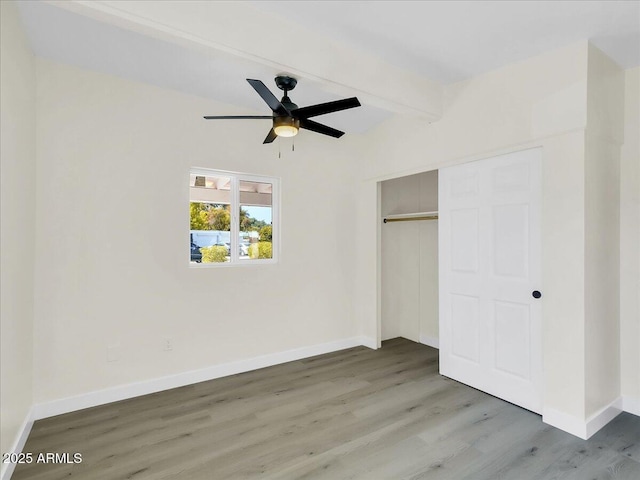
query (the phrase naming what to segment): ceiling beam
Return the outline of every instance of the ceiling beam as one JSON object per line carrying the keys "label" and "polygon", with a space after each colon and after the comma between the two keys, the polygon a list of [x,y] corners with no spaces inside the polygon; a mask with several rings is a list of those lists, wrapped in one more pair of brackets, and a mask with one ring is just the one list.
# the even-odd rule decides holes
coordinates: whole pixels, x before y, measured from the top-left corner
{"label": "ceiling beam", "polygon": [[276,71],[318,82],[327,90],[337,95],[358,96],[362,102],[391,112],[415,115],[429,121],[437,121],[442,115],[442,85],[412,72],[384,62],[378,57],[319,35],[285,19],[261,11],[244,2],[172,1],[149,1],[77,0],[71,1],[49,0],[50,4],[132,31],[193,48],[203,49],[211,53],[231,55],[272,68]]}

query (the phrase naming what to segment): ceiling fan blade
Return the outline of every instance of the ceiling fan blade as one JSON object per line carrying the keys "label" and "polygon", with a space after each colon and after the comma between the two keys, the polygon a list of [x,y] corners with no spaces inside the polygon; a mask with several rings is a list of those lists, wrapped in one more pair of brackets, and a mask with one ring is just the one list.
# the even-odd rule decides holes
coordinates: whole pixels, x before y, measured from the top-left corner
{"label": "ceiling fan blade", "polygon": [[307,118],[357,107],[362,106],[356,96],[348,99],[339,100],[315,105],[300,108],[293,111],[293,115],[297,118]]}
{"label": "ceiling fan blade", "polygon": [[207,119],[273,119],[273,116],[205,116],[202,118]]}
{"label": "ceiling fan blade", "polygon": [[289,115],[288,111],[273,94],[264,84],[262,81],[253,79],[246,79],[249,83],[256,91],[273,111],[281,115]]}
{"label": "ceiling fan blade", "polygon": [[277,136],[273,128],[272,128],[263,142],[263,144],[272,143],[275,139]]}
{"label": "ceiling fan blade", "polygon": [[318,133],[334,137],[339,139],[345,133],[343,132],[328,126],[319,123],[305,118],[301,118],[300,121],[300,127]]}

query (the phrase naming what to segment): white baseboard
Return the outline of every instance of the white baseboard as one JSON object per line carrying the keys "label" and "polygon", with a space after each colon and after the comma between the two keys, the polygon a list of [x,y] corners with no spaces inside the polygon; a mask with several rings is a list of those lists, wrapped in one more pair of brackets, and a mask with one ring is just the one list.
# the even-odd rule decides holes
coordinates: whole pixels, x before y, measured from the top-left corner
{"label": "white baseboard", "polygon": [[616,417],[623,411],[622,398],[618,396],[618,398],[588,418],[586,422],[586,428],[587,438],[591,437],[594,434],[606,425]]}
{"label": "white baseboard", "polygon": [[420,334],[420,343],[421,343],[434,348],[439,349],[439,338]]}
{"label": "white baseboard", "polygon": [[[1,453],[19,453],[23,451],[25,445],[34,422],[33,409],[31,409],[27,415],[20,428],[10,451]],[[9,480],[15,470],[16,464],[4,464],[3,462],[0,472],[0,480]]]}
{"label": "white baseboard", "polygon": [[550,408],[544,409],[543,416],[543,421],[546,423],[585,440],[589,438],[602,428],[623,411],[622,405],[624,405],[620,397],[615,400],[595,413],[585,420],[579,418]]}
{"label": "white baseboard", "polygon": [[624,411],[635,415],[640,417],[640,398],[636,398],[628,395],[622,395],[622,407]]}
{"label": "white baseboard", "polygon": [[183,386],[271,366],[336,351],[363,345],[373,349],[372,343],[368,337],[353,337],[325,343],[299,348],[217,365],[201,369],[110,388],[52,401],[35,405],[32,410],[32,419],[36,420],[109,403]]}
{"label": "white baseboard", "polygon": [[549,408],[545,408],[543,411],[543,422],[569,433],[582,439],[586,439],[586,423],[581,419],[569,414]]}
{"label": "white baseboard", "polygon": [[374,338],[365,336],[360,336],[359,339],[360,345],[367,347],[371,349],[378,349],[378,346],[376,341]]}

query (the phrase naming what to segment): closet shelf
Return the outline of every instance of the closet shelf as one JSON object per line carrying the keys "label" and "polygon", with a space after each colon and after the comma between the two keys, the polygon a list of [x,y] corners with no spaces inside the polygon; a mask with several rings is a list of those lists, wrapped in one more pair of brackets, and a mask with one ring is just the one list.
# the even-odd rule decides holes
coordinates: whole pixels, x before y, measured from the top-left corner
{"label": "closet shelf", "polygon": [[431,211],[429,212],[419,212],[402,214],[398,214],[386,215],[383,219],[384,223],[392,222],[405,221],[430,220],[438,220],[438,211]]}

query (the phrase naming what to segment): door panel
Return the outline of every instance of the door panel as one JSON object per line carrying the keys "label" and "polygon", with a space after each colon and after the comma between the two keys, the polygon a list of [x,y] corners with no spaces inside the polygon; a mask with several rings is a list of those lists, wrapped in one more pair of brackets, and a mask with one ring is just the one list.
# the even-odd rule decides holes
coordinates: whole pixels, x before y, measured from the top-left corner
{"label": "door panel", "polygon": [[494,325],[495,337],[494,341],[495,355],[495,368],[501,371],[515,375],[525,380],[530,380],[530,312],[527,305],[497,301],[494,304]]}
{"label": "door panel", "polygon": [[478,333],[479,307],[478,298],[470,296],[451,294],[451,321],[452,343],[452,354],[473,362],[478,363],[479,359]]}
{"label": "door panel", "polygon": [[533,149],[442,169],[439,173],[439,263],[440,299],[440,366],[442,374],[537,412],[541,412],[541,300],[533,299],[531,292],[540,288],[540,175],[541,149]]}
{"label": "door panel", "polygon": [[513,277],[526,278],[528,273],[528,227],[529,223],[528,204],[515,205],[501,205],[493,207],[493,271],[495,275]]}
{"label": "door panel", "polygon": [[476,273],[479,265],[478,256],[478,209],[460,209],[451,211],[451,233],[450,237],[451,251],[451,259],[452,269],[457,272],[467,272]]}

